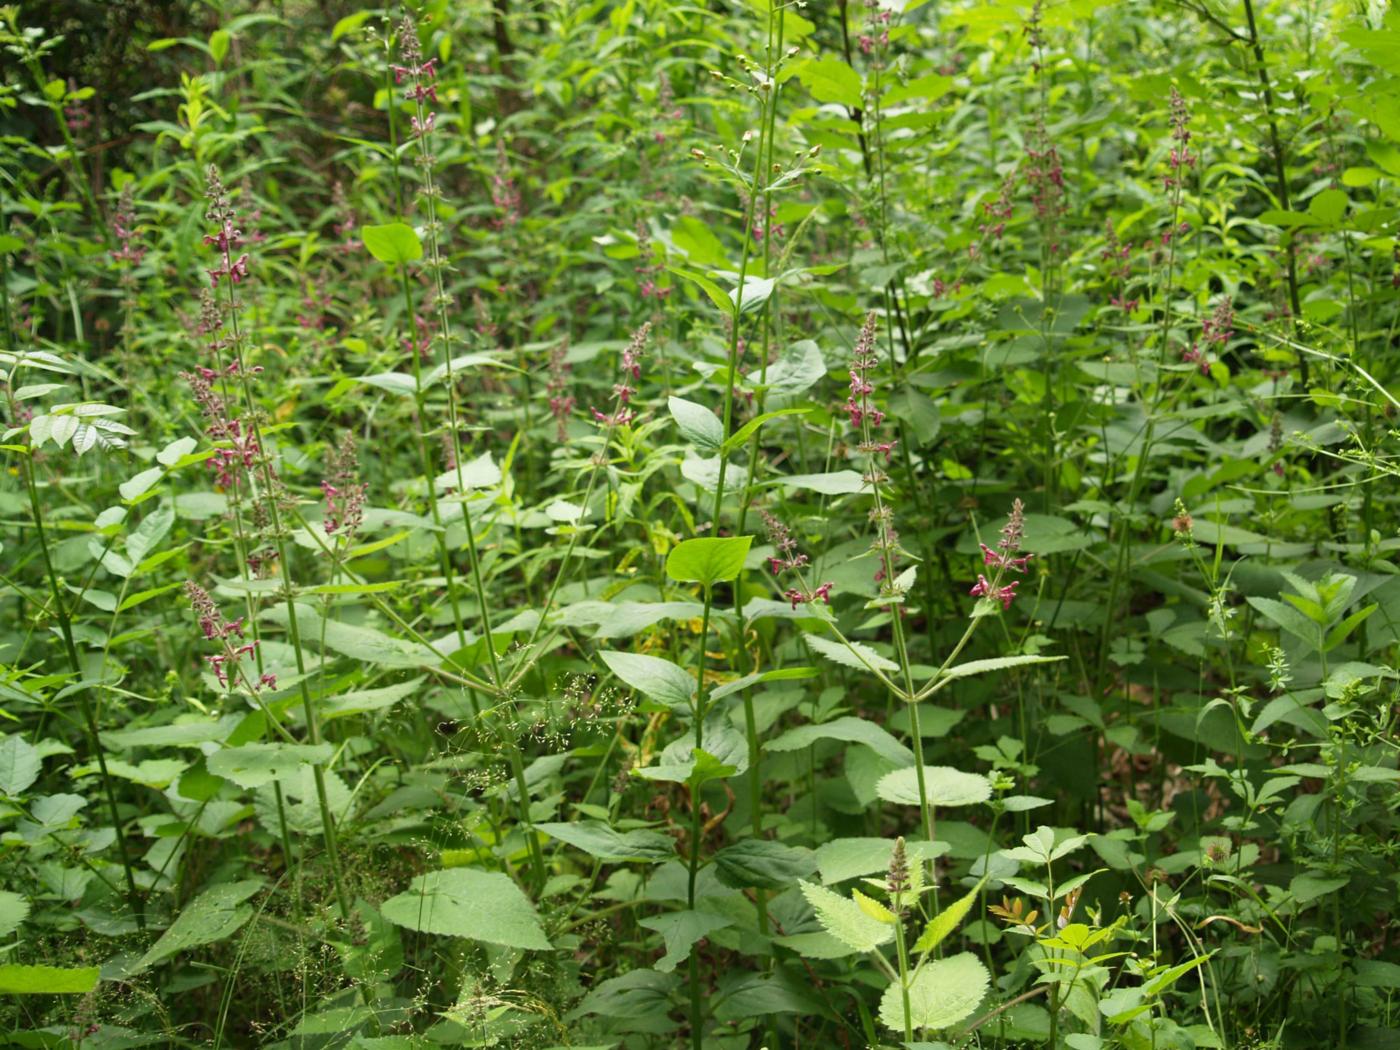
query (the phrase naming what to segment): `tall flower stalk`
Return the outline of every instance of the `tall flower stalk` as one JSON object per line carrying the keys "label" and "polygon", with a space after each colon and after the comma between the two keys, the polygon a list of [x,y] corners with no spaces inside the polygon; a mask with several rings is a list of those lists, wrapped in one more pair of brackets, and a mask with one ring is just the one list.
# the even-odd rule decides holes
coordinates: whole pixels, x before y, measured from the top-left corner
{"label": "tall flower stalk", "polygon": [[[319,722],[309,687],[286,540],[280,505],[281,485],[268,454],[259,423],[259,410],[252,390],[236,287],[251,274],[248,254],[235,255],[243,240],[234,209],[215,165],[210,165],[206,172],[208,209],[205,218],[216,228],[204,241],[218,250],[218,265],[208,271],[213,288],[224,293],[230,337],[226,343],[234,359],[230,368],[241,389],[245,412],[246,442],[241,451],[247,466],[255,466],[261,477],[261,492],[250,482],[255,504],[266,516],[284,585],[282,590],[289,640],[293,651],[308,742],[313,746],[320,743]],[[351,913],[350,902],[344,883],[337,834],[327,792],[325,763],[317,760],[312,766],[326,855],[341,917],[348,921]]]}
{"label": "tall flower stalk", "polygon": [[417,147],[416,160],[422,183],[419,193],[426,210],[426,267],[432,275],[433,309],[437,324],[437,338],[442,347],[442,358],[447,396],[449,441],[453,471],[456,476],[456,494],[461,503],[474,591],[479,605],[483,636],[493,684],[501,684],[501,670],[493,637],[490,609],[480,561],[480,555],[468,501],[468,488],[465,483],[460,431],[460,415],[453,360],[454,334],[444,273],[448,266],[441,249],[442,228],[436,209],[440,194],[434,174],[435,158],[430,148],[437,117],[428,104],[437,102],[436,59],[424,59],[417,27],[411,15],[405,14],[400,24],[400,50],[402,65],[392,67],[396,83],[405,85],[405,98],[414,104],[410,130]]}

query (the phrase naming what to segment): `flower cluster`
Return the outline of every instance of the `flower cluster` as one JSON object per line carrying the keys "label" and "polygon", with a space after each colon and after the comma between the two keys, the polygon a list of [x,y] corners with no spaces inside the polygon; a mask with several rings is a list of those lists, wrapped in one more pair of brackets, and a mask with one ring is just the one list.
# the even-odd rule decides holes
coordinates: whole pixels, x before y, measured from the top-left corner
{"label": "flower cluster", "polygon": [[340,533],[348,543],[352,541],[363,520],[363,511],[368,486],[359,480],[359,468],[356,444],[353,434],[347,430],[328,458],[328,476],[320,483],[326,504],[323,525],[326,535]]}
{"label": "flower cluster", "polygon": [[562,443],[567,439],[567,423],[576,405],[576,399],[570,391],[570,379],[571,366],[567,361],[569,344],[567,337],[559,345],[550,351],[548,366],[548,378],[546,386],[549,408],[557,427],[557,440]]}
{"label": "flower cluster", "polygon": [[236,225],[237,216],[224,187],[217,167],[211,164],[206,171],[206,198],[209,202],[205,215],[206,219],[218,227],[215,233],[205,235],[203,239],[206,245],[216,247],[221,257],[218,267],[206,269],[210,279],[211,288],[217,288],[225,276],[234,284],[238,284],[249,277],[249,256],[245,253],[234,259],[233,252],[243,241],[243,235]]}
{"label": "flower cluster", "polygon": [[879,366],[876,350],[876,314],[872,310],[867,316],[857,340],[854,350],[850,368],[850,392],[845,407],[853,427],[859,427],[865,419],[873,426],[881,425],[885,417],[883,412],[871,404],[870,397],[876,390],[870,379],[870,373]]}
{"label": "flower cluster", "polygon": [[978,574],[977,581],[968,593],[973,596],[1000,602],[1004,610],[1009,609],[1015,597],[1020,581],[1013,581],[1004,585],[1000,582],[1007,570],[1024,573],[1031,554],[1018,556],[1024,536],[1024,506],[1018,497],[1013,503],[1007,522],[1000,531],[1000,538],[995,549],[981,544],[984,565],[993,569],[993,578],[989,581],[984,574]]}
{"label": "flower cluster", "polygon": [[[230,665],[236,668],[241,658],[257,651],[258,641],[244,641],[242,618],[231,621],[225,620],[216,604],[206,590],[192,581],[187,581],[184,588],[204,638],[208,640],[219,641],[223,647],[221,652],[205,657],[221,687],[227,688],[230,682]],[[262,673],[257,688],[276,688],[276,677],[269,673]],[[236,638],[240,644],[235,645],[230,638]]]}
{"label": "flower cluster", "polygon": [[411,16],[405,14],[400,24],[400,47],[404,65],[391,65],[396,85],[410,82],[405,94],[406,99],[418,102],[430,100],[436,104],[437,98],[435,83],[436,75],[436,58],[424,61],[416,26]]}
{"label": "flower cluster", "polygon": [[115,212],[112,218],[111,229],[113,236],[120,246],[110,252],[113,261],[130,263],[132,267],[140,265],[147,251],[136,244],[135,219],[133,200],[133,184],[129,181],[122,189]]}
{"label": "flower cluster", "polygon": [[868,16],[866,30],[859,38],[859,46],[863,54],[872,55],[879,49],[889,45],[889,26],[892,16],[889,10],[880,8],[879,0],[865,0]]}
{"label": "flower cluster", "polygon": [[673,88],[664,70],[657,75],[659,83],[656,104],[656,117],[658,124],[653,129],[653,138],[656,143],[664,143],[668,137],[666,123],[681,119],[684,115],[682,109],[675,104]]}
{"label": "flower cluster", "polygon": [[1211,315],[1203,321],[1200,336],[1182,355],[1182,361],[1198,364],[1203,375],[1209,375],[1211,362],[1208,352],[1213,346],[1217,355],[1222,352],[1233,335],[1234,314],[1232,303],[1228,300],[1222,300],[1214,309]]}
{"label": "flower cluster", "polygon": [[1180,186],[1186,170],[1194,168],[1197,158],[1189,148],[1192,133],[1189,129],[1190,114],[1182,97],[1173,85],[1169,95],[1169,107],[1172,145],[1169,150],[1168,161],[1169,172],[1163,177],[1164,188],[1170,191]]}
{"label": "flower cluster", "polygon": [[783,592],[783,598],[791,603],[792,609],[796,610],[799,605],[819,601],[830,604],[830,594],[834,586],[834,582],[826,582],[813,589],[807,589],[800,570],[809,562],[808,556],[798,551],[796,542],[787,526],[774,515],[762,508],[759,512],[770,540],[774,545],[777,554],[769,558],[770,570],[775,577],[789,571],[796,574],[798,586],[789,588]]}
{"label": "flower cluster", "polygon": [[496,161],[492,176],[492,201],[498,212],[495,225],[499,231],[519,224],[521,215],[521,196],[512,178],[507,154],[503,143],[499,139],[497,143]]}
{"label": "flower cluster", "polygon": [[643,298],[654,298],[661,300],[668,298],[672,289],[659,284],[658,279],[665,269],[656,259],[653,249],[649,229],[645,221],[639,219],[636,226],[637,245],[639,254],[636,272],[639,283],[639,292]]}
{"label": "flower cluster", "polygon": [[[215,448],[208,462],[216,477],[216,483],[222,488],[231,490],[236,487],[239,470],[250,470],[257,461],[260,450],[255,434],[239,420],[230,417],[225,401],[213,388],[213,381],[221,376],[232,376],[239,373],[239,365],[234,361],[221,372],[201,366],[193,372],[179,373],[186,380],[206,420],[206,433],[212,440],[229,443]],[[249,372],[262,370],[258,367]]]}
{"label": "flower cluster", "polygon": [[646,322],[634,332],[621,356],[622,381],[614,385],[613,391],[616,401],[615,409],[610,415],[595,408],[590,409],[595,421],[604,426],[613,427],[629,424],[635,419],[635,413],[629,406],[632,396],[636,392],[629,382],[639,380],[641,375],[640,361],[652,328],[651,322]]}

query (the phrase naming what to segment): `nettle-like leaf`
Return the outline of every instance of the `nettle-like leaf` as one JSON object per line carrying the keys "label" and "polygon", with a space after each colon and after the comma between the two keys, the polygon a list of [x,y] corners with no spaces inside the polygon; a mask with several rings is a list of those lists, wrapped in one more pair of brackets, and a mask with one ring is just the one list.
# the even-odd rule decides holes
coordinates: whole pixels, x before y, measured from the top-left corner
{"label": "nettle-like leaf", "polygon": [[634,770],[634,775],[645,779],[684,783],[696,787],[711,780],[726,778],[745,772],[749,765],[748,744],[743,734],[725,724],[718,724],[709,728],[704,735],[703,748],[693,747],[693,737],[688,735],[673,742],[664,749],[657,764]]}
{"label": "nettle-like leaf", "polygon": [[811,634],[803,634],[803,640],[808,646],[821,655],[842,666],[862,670],[896,671],[900,668],[897,663],[882,656],[871,648],[859,642],[842,642]]}
{"label": "nettle-like leaf", "polygon": [[[986,994],[990,984],[990,975],[982,961],[969,951],[948,958],[930,962],[916,970],[908,985],[908,1027],[918,1031],[945,1029],[970,1017]],[[899,1032],[906,1030],[905,990],[896,982],[888,987],[881,1000],[880,1019],[886,1027]]]}
{"label": "nettle-like leaf", "polygon": [[[930,805],[938,807],[965,806],[987,801],[991,796],[991,783],[985,775],[965,773],[951,767],[937,766],[924,766],[925,798]],[[879,797],[885,801],[899,804],[920,805],[918,772],[914,767],[889,772],[877,782],[876,791]]]}
{"label": "nettle-like leaf", "polygon": [[985,879],[968,893],[943,909],[931,920],[913,946],[913,952],[926,954],[930,952],[945,940],[961,924],[976,902],[984,884]]}
{"label": "nettle-like leaf", "polygon": [[895,933],[893,925],[867,914],[853,899],[845,897],[825,887],[803,881],[799,884],[802,894],[814,911],[823,930],[857,952],[868,952],[894,940]]}
{"label": "nettle-like leaf", "polygon": [[426,873],[413,879],[409,890],[384,902],[380,911],[389,921],[414,931],[459,937],[528,950],[550,950],[552,945],[544,933],[533,905],[512,879],[505,874],[468,868],[453,868]]}
{"label": "nettle-like leaf", "polygon": [[125,976],[130,977],[178,954],[194,948],[224,940],[239,930],[253,915],[254,909],[245,902],[262,888],[262,880],[251,879],[219,884],[205,891],[187,905],[152,947],[126,971]]}

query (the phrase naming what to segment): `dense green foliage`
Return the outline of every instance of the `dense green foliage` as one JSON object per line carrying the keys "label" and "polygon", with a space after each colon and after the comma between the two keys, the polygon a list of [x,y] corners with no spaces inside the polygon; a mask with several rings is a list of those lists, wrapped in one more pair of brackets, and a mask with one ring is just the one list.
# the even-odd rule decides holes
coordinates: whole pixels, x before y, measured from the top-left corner
{"label": "dense green foliage", "polygon": [[1006,0],[447,2],[363,9],[350,0],[56,1],[0,7],[0,1019],[20,1047],[865,1047],[1236,1048],[1400,1045],[1397,398],[1400,394],[1400,15],[1376,0]]}

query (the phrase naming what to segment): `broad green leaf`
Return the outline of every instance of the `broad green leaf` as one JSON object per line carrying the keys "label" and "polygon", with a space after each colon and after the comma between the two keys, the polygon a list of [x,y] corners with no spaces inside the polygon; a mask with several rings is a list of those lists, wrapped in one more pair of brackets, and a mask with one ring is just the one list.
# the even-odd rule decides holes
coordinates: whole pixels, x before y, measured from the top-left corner
{"label": "broad green leaf", "polygon": [[1337,224],[1345,214],[1348,203],[1347,194],[1342,190],[1333,188],[1321,191],[1309,201],[1308,214],[1322,224],[1330,226]]}
{"label": "broad green leaf", "polygon": [[[302,639],[319,645],[323,643],[326,648],[361,662],[385,667],[404,668],[432,667],[442,664],[444,657],[426,646],[414,641],[394,638],[374,628],[353,625],[333,620],[323,620],[318,612],[308,604],[297,603],[296,610]],[[261,619],[285,627],[288,621],[286,605],[280,604],[263,609]]]}
{"label": "broad green leaf", "polygon": [[41,769],[41,759],[36,749],[18,734],[12,734],[0,739],[0,793],[12,797],[19,796],[35,782]]}
{"label": "broad green leaf", "polygon": [[898,765],[913,764],[914,754],[879,724],[853,716],[843,716],[824,723],[802,725],[789,730],[764,745],[766,750],[782,752],[803,749],[820,740],[837,740],[863,744],[882,757]]}
{"label": "broad green leaf", "polygon": [[706,912],[687,910],[641,919],[638,924],[661,933],[666,947],[665,955],[654,965],[659,973],[672,973],[679,964],[687,959],[696,943],[713,932],[732,925],[732,919]]}
{"label": "broad green leaf", "polygon": [[852,470],[840,470],[826,473],[788,475],[774,479],[771,483],[786,487],[812,491],[825,495],[842,495],[859,493],[866,486],[861,474]]}
{"label": "broad green leaf", "polygon": [[101,972],[98,967],[76,968],[64,968],[41,965],[0,964],[0,995],[19,995],[86,994],[96,987]]}
{"label": "broad green leaf", "polygon": [[786,347],[780,354],[778,359],[767,367],[766,374],[760,370],[751,373],[747,378],[752,385],[765,387],[770,395],[781,397],[794,397],[803,393],[825,378],[827,370],[826,364],[818,344],[811,340],[801,340]]}
{"label": "broad green leaf", "polygon": [[429,872],[413,879],[409,890],[385,901],[380,910],[389,921],[414,931],[459,937],[528,950],[550,950],[552,946],[544,933],[532,903],[508,875],[471,868],[453,868]]}
{"label": "broad green leaf", "polygon": [[816,100],[826,103],[836,103],[851,109],[860,109],[862,105],[862,83],[860,75],[848,64],[834,56],[801,62],[795,68],[795,74]]}
{"label": "broad green leaf", "polygon": [[[909,1011],[908,1016],[909,1026],[917,1031],[945,1029],[966,1019],[974,1012],[989,988],[990,976],[984,964],[973,953],[965,952],[948,958],[927,963],[916,971],[908,987]],[[881,1000],[880,1017],[886,1027],[902,1033],[906,1028],[903,990],[896,982],[887,989]]]}
{"label": "broad green leaf", "polygon": [[216,65],[221,65],[228,53],[231,45],[231,36],[226,30],[221,29],[213,31],[208,42],[209,51]]}
{"label": "broad green leaf", "polygon": [[219,884],[203,892],[186,906],[156,942],[123,976],[130,977],[174,956],[194,948],[224,940],[236,932],[252,917],[254,909],[245,902],[262,888],[262,880],[249,879]]}
{"label": "broad green leaf", "polygon": [[413,228],[403,223],[396,222],[382,225],[367,225],[361,228],[361,238],[365,246],[376,259],[387,264],[399,264],[420,259],[423,255],[422,243]]}
{"label": "broad green leaf", "polygon": [[651,699],[674,708],[688,708],[692,703],[696,689],[695,676],[667,660],[652,656],[616,651],[605,651],[598,654],[610,671],[625,683]]}
{"label": "broad green leaf", "polygon": [[801,892],[813,909],[824,930],[857,952],[869,952],[894,939],[894,928],[869,916],[852,900],[824,887],[804,881],[800,883]]}
{"label": "broad green leaf", "polygon": [[660,832],[642,829],[621,833],[600,820],[584,820],[573,822],[554,822],[535,824],[535,829],[579,849],[600,860],[612,863],[634,861],[659,861],[669,859],[676,855],[675,841]]}
{"label": "broad green leaf", "polygon": [[[888,839],[869,837],[836,838],[824,843],[816,851],[815,856],[822,881],[827,884],[843,882],[856,877],[888,871],[892,857],[894,842]],[[948,851],[948,845],[942,842],[906,841],[906,849],[911,865],[934,860]]]}
{"label": "broad green leaf", "polygon": [[789,846],[772,840],[747,838],[719,850],[713,857],[719,881],[727,886],[738,888],[780,889],[815,873],[817,865],[812,851],[805,848]]}
{"label": "broad green leaf", "polygon": [[271,742],[267,743],[251,743],[236,747],[226,748],[207,756],[207,764],[210,772],[233,782],[244,788],[252,788],[298,776],[304,766],[325,763],[331,758],[334,748],[328,743],[312,745]]}
{"label": "broad green leaf", "polygon": [[665,569],[669,578],[678,582],[695,582],[707,587],[716,583],[736,579],[742,571],[753,537],[749,536],[687,539],[672,549],[667,559]]}
{"label": "broad green leaf", "polygon": [[724,438],[723,426],[712,410],[691,401],[673,396],[668,401],[669,412],[676,422],[683,436],[703,453],[713,453],[722,446]]}
{"label": "broad green leaf", "polygon": [[[963,806],[987,801],[991,795],[991,784],[986,776],[961,772],[955,768],[942,766],[924,766],[925,795],[928,803],[934,807]],[[891,803],[913,805],[920,804],[917,769],[905,768],[888,773],[877,782],[876,790],[880,798]]]}

